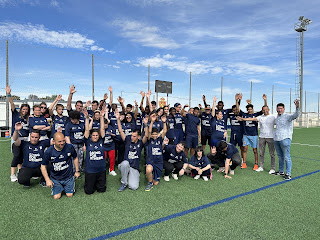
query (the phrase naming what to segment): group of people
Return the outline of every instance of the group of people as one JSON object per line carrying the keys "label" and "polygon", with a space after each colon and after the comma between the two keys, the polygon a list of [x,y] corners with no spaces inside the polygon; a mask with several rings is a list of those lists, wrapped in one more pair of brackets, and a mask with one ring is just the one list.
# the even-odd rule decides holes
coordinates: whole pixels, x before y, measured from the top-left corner
{"label": "group of people", "polygon": [[[235,96],[235,105],[225,110],[223,102],[214,97],[212,108],[207,103],[203,94],[204,109],[201,105],[193,108],[176,102],[173,107],[166,106],[158,108],[156,102],[150,100],[151,91],[140,93],[142,97],[140,105],[135,101],[133,107],[130,103],[125,106],[123,97],[118,97],[120,108],[113,101],[113,88],[109,87],[109,102],[107,92],[102,100],[85,103],[80,100],[76,102],[74,110],[71,105],[73,96],[76,91],[74,84],[70,88],[66,107],[68,115],[64,114],[65,106],[59,103],[63,96],[58,96],[48,108],[45,102],[33,106],[33,114],[28,104],[21,104],[19,112],[15,107],[11,94],[11,89],[7,85],[6,92],[12,109],[12,145],[13,159],[11,165],[11,182],[17,182],[29,188],[31,178],[41,178],[40,184],[45,187],[51,187],[53,198],[60,199],[63,190],[68,197],[73,196],[75,179],[84,174],[85,179],[84,190],[86,194],[106,191],[106,176],[108,171],[111,176],[116,176],[115,165],[118,164],[118,169],[121,175],[121,184],[117,191],[122,192],[128,187],[133,190],[139,189],[141,166],[145,166],[145,172],[148,183],[145,190],[149,191],[160,182],[161,176],[166,181],[170,181],[170,176],[177,181],[181,175],[189,174],[195,179],[203,178],[204,182],[212,178],[213,167],[218,166],[218,172],[223,173],[225,178],[233,178],[235,167],[247,168],[247,153],[249,145],[253,148],[255,161],[253,170],[263,172],[265,147],[268,142],[271,159],[270,174],[281,175],[286,180],[291,180],[291,168],[290,147],[293,130],[293,120],[299,116],[299,101],[295,100],[296,112],[291,115],[284,113],[285,109],[282,103],[277,104],[277,116],[270,115],[267,103],[267,95],[262,95],[265,103],[260,112],[255,112],[250,100],[247,100],[247,113],[242,112],[239,107],[243,96],[239,92]],[[279,171],[275,172],[275,148],[279,158]],[[229,118],[231,127],[230,141],[228,141],[227,124]],[[205,155],[206,145],[210,146],[210,153]],[[258,121],[260,125],[260,134],[258,139]],[[258,143],[260,160],[258,165]],[[142,153],[145,161],[141,163]],[[237,144],[240,148],[240,155],[237,148]],[[286,162],[286,171],[283,170]],[[146,97],[146,105],[143,104]]]}

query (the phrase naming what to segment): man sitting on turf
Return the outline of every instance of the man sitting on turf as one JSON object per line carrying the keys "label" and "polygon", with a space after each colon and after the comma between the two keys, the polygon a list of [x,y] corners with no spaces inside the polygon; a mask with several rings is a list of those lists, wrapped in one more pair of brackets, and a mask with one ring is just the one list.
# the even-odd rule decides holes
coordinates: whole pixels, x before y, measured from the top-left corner
{"label": "man sitting on turf", "polygon": [[[120,192],[124,191],[128,185],[130,189],[134,190],[138,189],[139,185],[140,170],[139,168],[141,153],[142,148],[143,150],[143,145],[147,142],[148,134],[148,129],[149,128],[145,127],[145,135],[141,141],[140,137],[140,133],[138,130],[134,130],[130,136],[126,136],[122,128],[122,125],[120,121],[120,115],[118,110],[116,108],[115,114],[117,121],[118,128],[121,138],[124,142],[125,146],[124,157],[123,161],[117,166],[121,174],[121,184],[118,190]],[[146,127],[148,121],[145,117],[143,121]]]}
{"label": "man sitting on turf", "polygon": [[234,171],[237,166],[241,164],[241,159],[237,148],[233,145],[223,140],[217,142],[215,148],[211,148],[211,152],[207,156],[211,161],[212,164],[216,164],[220,167],[225,167],[224,176],[226,178],[232,179],[230,178],[232,177],[228,175],[230,162],[232,162],[232,164],[230,167],[230,175],[234,175]]}
{"label": "man sitting on turf", "polygon": [[[43,158],[41,166],[41,171],[45,179],[47,186],[52,188],[52,194],[55,200],[61,198],[62,191],[65,191],[67,197],[72,197],[75,191],[74,187],[75,183],[74,177],[76,178],[80,177],[79,164],[76,152],[74,148],[71,144],[66,144],[65,138],[63,134],[58,132],[53,135],[53,141],[54,145],[49,147],[46,151]],[[48,173],[46,167],[51,162],[50,175],[49,179]],[[75,174],[73,171],[73,163],[75,167]]]}

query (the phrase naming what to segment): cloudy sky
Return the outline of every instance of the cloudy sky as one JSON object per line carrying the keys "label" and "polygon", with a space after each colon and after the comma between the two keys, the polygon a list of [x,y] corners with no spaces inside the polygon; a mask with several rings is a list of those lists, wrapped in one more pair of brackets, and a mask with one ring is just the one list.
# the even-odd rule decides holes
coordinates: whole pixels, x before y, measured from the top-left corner
{"label": "cloudy sky", "polygon": [[272,85],[274,85],[274,101],[289,103],[290,87],[294,98],[296,66],[296,33],[293,26],[301,15],[313,20],[304,36],[304,87],[307,92],[307,101],[310,111],[317,111],[318,92],[320,92],[320,18],[319,13],[320,1],[274,1],[238,0],[221,1],[209,0],[100,0],[93,1],[71,0],[0,0],[0,67],[1,89],[5,84],[5,40],[9,40],[10,83],[14,92],[21,96],[27,96],[32,93],[41,96],[61,93],[66,99],[69,84],[75,84],[78,91],[74,98],[90,99],[92,73],[91,69],[92,54],[94,54],[95,96],[99,99],[111,84],[116,95],[122,95],[129,102],[139,99],[140,90],[147,91],[147,65],[151,66],[150,77],[152,90],[154,90],[154,79],[173,81],[173,94],[168,96],[171,104],[175,102],[188,103],[190,71],[192,78],[192,105],[196,105],[201,99],[202,94],[206,94],[210,103],[215,95],[220,99],[221,77],[223,77],[223,98],[228,108],[233,102],[234,93],[242,92],[245,99],[250,98],[250,84],[253,83],[252,99],[259,108],[262,104],[261,93],[267,93],[271,103]]}

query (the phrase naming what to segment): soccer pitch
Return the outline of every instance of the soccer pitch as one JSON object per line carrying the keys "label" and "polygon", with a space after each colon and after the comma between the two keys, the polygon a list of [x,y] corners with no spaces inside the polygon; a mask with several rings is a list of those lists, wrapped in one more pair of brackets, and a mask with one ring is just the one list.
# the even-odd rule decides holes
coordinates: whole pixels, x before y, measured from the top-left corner
{"label": "soccer pitch", "polygon": [[68,199],[65,195],[59,200],[54,200],[50,194],[50,189],[42,187],[38,184],[39,180],[32,180],[32,186],[27,189],[18,184],[10,182],[10,165],[12,158],[10,151],[10,142],[2,138],[0,144],[0,188],[1,192],[0,209],[0,239],[106,239],[112,237],[112,239],[319,239],[320,214],[319,201],[320,195],[320,159],[319,155],[320,145],[320,128],[299,129],[295,128],[291,148],[292,164],[292,180],[284,182],[280,176],[269,175],[270,159],[266,149],[264,172],[259,173],[252,170],[254,162],[252,151],[248,152],[248,169],[237,168],[232,179],[225,179],[221,173],[214,172],[212,181],[205,182],[201,179],[195,180],[188,176],[183,176],[177,182],[170,177],[170,182],[162,181],[149,192],[144,191],[147,181],[143,171],[140,177],[140,187],[136,192],[128,189],[121,193],[117,192],[120,182],[120,175],[114,177],[107,175],[107,191],[103,193],[95,193],[89,196],[83,192],[84,177],[76,181],[76,193],[74,197]]}

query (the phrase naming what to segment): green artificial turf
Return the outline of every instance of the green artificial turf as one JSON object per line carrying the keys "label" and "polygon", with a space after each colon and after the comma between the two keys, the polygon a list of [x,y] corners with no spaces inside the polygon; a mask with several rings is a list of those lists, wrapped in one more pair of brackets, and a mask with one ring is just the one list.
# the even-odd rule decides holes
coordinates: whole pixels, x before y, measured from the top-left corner
{"label": "green artificial turf", "polygon": [[[177,181],[164,182],[163,180],[149,192],[144,191],[147,182],[143,171],[140,177],[140,187],[136,192],[128,189],[121,193],[117,192],[120,182],[120,175],[114,177],[107,175],[107,191],[103,193],[98,193],[88,196],[83,192],[84,178],[76,181],[76,193],[74,197],[68,199],[65,195],[59,200],[54,200],[50,194],[50,189],[42,187],[38,184],[39,180],[32,180],[32,187],[27,189],[16,183],[11,183],[9,178],[12,155],[10,151],[10,142],[2,138],[0,144],[0,239],[87,239],[99,236],[176,213],[282,181],[281,177],[267,174],[270,168],[270,158],[266,149],[265,162],[265,171],[260,173],[251,170],[254,162],[252,150],[248,150],[247,169],[236,168],[233,179],[225,179],[221,173],[213,172],[213,181],[205,182],[201,179],[195,180],[188,176],[183,176]],[[319,212],[319,204],[320,190],[319,186],[320,172],[312,175],[283,184],[193,213],[115,237],[114,239],[289,239],[317,239],[320,223]],[[291,148],[292,164],[292,178],[301,175],[320,169],[319,147],[293,144]],[[293,143],[320,145],[320,128],[295,129]]]}

